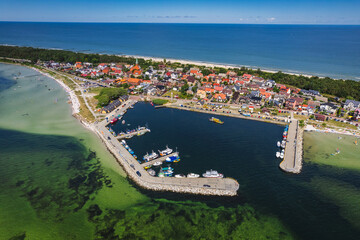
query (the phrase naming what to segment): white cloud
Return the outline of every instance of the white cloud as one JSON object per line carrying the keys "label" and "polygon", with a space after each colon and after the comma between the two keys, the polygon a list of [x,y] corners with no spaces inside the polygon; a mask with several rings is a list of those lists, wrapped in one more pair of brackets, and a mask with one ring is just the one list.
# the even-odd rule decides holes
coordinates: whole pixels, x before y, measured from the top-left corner
{"label": "white cloud", "polygon": [[272,22],[276,20],[276,18],[274,17],[269,17],[271,18],[267,18],[268,23],[269,22]]}

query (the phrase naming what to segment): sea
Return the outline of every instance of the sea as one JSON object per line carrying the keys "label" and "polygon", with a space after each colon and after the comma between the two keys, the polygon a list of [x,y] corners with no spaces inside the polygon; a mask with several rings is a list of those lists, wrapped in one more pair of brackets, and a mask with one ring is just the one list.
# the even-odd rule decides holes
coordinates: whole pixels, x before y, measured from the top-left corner
{"label": "sea", "polygon": [[328,25],[285,25],[215,24],[177,24],[143,23],[47,23],[15,22],[0,22],[0,44],[60,49],[90,53],[122,54],[164,58],[168,58],[231,65],[240,67],[244,66],[268,70],[335,78],[344,79],[360,80],[360,26]]}
{"label": "sea", "polygon": [[[306,133],[303,171],[297,175],[284,173],[279,168],[280,159],[275,158],[276,142],[282,138],[283,126],[237,118],[221,117],[224,125],[218,125],[209,121],[211,115],[207,114],[164,108],[155,109],[150,103],[139,102],[124,115],[125,124],[118,123],[111,127],[117,132],[142,126],[150,128],[152,132],[126,140],[140,159],[147,152],[164,149],[166,145],[180,152],[181,161],[172,165],[176,173],[200,173],[213,168],[228,177],[236,178],[240,185],[237,197],[214,197],[143,190],[128,179],[122,169],[97,136],[83,126],[72,116],[67,94],[57,82],[31,69],[14,65],[0,64],[0,221],[0,239],[357,239],[360,234],[360,164],[353,158],[360,155],[360,146],[354,145],[354,136],[343,136],[340,140],[337,135],[313,133]],[[332,157],[337,148],[342,152]]]}

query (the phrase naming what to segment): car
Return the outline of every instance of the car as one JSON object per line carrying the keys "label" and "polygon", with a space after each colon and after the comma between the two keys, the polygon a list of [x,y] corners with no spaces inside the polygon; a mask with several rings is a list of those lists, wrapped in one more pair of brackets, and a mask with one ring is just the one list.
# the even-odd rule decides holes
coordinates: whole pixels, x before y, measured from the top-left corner
{"label": "car", "polygon": [[136,174],[140,177],[141,177],[141,173],[138,171],[136,171]]}
{"label": "car", "polygon": [[135,170],[135,166],[133,164],[129,165]]}
{"label": "car", "polygon": [[210,185],[206,184],[204,184],[203,187],[212,187]]}

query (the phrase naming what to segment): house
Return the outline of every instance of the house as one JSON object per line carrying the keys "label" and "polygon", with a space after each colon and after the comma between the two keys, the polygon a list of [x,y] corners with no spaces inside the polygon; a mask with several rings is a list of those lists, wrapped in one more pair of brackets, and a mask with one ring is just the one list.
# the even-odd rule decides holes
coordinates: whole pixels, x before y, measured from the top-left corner
{"label": "house", "polygon": [[226,100],[227,99],[225,94],[221,93],[216,93],[214,96],[214,100],[215,100],[219,102],[225,102]]}
{"label": "house", "polygon": [[217,86],[215,86],[214,89],[216,92],[221,93],[223,91],[223,87]]}
{"label": "house", "polygon": [[321,121],[325,121],[326,120],[326,116],[321,114],[316,114],[315,112],[314,116],[316,120]]}
{"label": "house", "polygon": [[345,101],[344,108],[345,109],[349,111],[354,111],[358,108],[360,108],[360,103],[359,101],[351,100],[348,99]]}
{"label": "house", "polygon": [[201,99],[206,98],[206,91],[203,89],[198,89],[196,95],[198,97]]}
{"label": "house", "polygon": [[133,78],[128,78],[127,81],[128,84],[136,86],[140,84],[142,81],[141,79]]}
{"label": "house", "polygon": [[195,76],[187,76],[187,79],[186,77],[189,86],[194,86],[194,85],[196,81],[197,80],[193,77]]}
{"label": "house", "polygon": [[318,91],[314,90],[309,90],[301,89],[301,90],[300,92],[305,95],[308,96],[314,96],[312,97],[317,96],[321,96],[321,95]]}
{"label": "house", "polygon": [[276,82],[273,80],[267,80],[265,83],[266,86],[271,88],[275,86]]}
{"label": "house", "polygon": [[334,114],[338,108],[338,106],[333,103],[324,103],[320,105],[320,111],[322,111],[326,112],[330,114]]}

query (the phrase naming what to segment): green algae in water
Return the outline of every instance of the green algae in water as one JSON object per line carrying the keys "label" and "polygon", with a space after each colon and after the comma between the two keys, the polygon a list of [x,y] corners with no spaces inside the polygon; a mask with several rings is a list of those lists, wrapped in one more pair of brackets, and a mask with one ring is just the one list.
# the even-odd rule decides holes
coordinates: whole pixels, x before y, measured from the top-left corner
{"label": "green algae in water", "polygon": [[[356,145],[355,142],[360,140],[354,136],[341,135],[337,134],[323,133],[309,132],[304,133],[304,143],[305,161],[317,164],[326,165],[349,170],[360,171],[360,145]],[[335,154],[338,148],[340,150],[340,154]]]}

